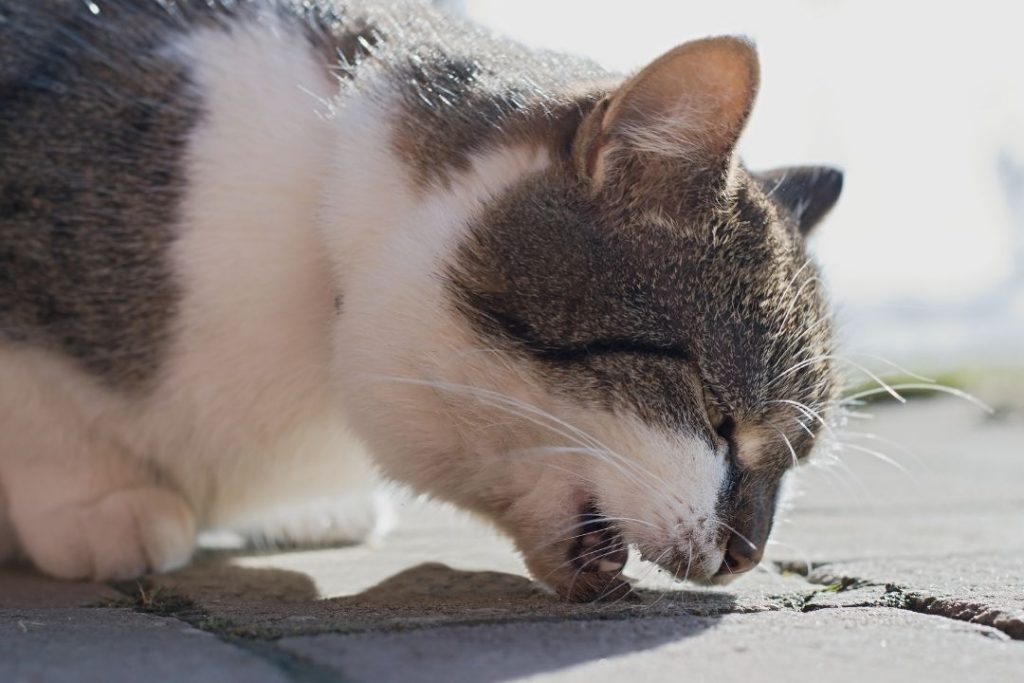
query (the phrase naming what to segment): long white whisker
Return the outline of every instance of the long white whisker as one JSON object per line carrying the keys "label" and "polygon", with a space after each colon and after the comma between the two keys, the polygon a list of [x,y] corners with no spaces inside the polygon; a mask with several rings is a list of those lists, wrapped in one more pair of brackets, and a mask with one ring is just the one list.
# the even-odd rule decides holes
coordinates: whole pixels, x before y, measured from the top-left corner
{"label": "long white whisker", "polygon": [[777,432],[784,442],[791,454],[792,458],[792,462],[794,466],[799,466],[799,459],[791,442],[784,432],[771,422],[766,422],[773,430]]}
{"label": "long white whisker", "polygon": [[873,433],[852,431],[845,432],[851,438],[858,438],[881,443],[895,448],[914,460],[914,463],[926,470],[931,468],[927,462],[914,450],[897,441]]}
{"label": "long white whisker", "polygon": [[[609,457],[603,461],[617,469],[639,487],[653,487],[656,481],[652,474],[640,467],[636,463],[613,451],[591,435],[551,414],[523,401],[484,388],[461,384],[434,380],[423,380],[384,375],[368,375],[378,380],[429,387],[472,396],[487,405],[505,410],[581,445],[595,447]],[[645,483],[636,478],[637,474],[649,477],[651,481]],[[540,421],[536,418],[549,420],[562,429],[557,429],[553,426]],[[627,472],[626,467],[632,469],[634,473]],[[513,408],[522,411],[517,413]]]}
{"label": "long white whisker", "polygon": [[826,354],[815,358],[806,360],[796,364],[782,373],[769,384],[773,385],[780,380],[806,366],[822,360],[832,360],[850,365],[862,372],[879,385],[881,389],[888,393],[901,403],[905,403],[906,399],[904,398],[878,375],[863,365],[850,359],[832,354]]}
{"label": "long white whisker", "polygon": [[[499,404],[490,404],[499,408],[504,407],[509,408],[514,407],[543,419],[549,420],[577,437],[574,439],[562,433],[562,435],[582,445],[589,444],[601,453],[615,459],[619,462],[618,469],[628,475],[622,468],[623,465],[632,468],[636,474],[654,478],[651,474],[631,460],[617,453],[588,433],[548,412],[518,399],[485,389],[464,385],[444,383],[458,390],[468,391],[471,395],[478,396],[482,393]],[[633,477],[634,483],[641,487],[641,482]],[[535,421],[530,421],[539,426],[545,426]],[[610,465],[614,462],[607,461]],[[523,418],[527,416],[520,414]]]}
{"label": "long white whisker", "polygon": [[[645,580],[650,576],[652,572],[660,570],[660,561],[669,553],[674,549],[670,547],[667,548],[652,562],[653,568],[649,570],[641,580]],[[647,610],[651,610],[673,589],[670,587],[662,591],[658,598],[654,602],[647,605]],[[672,579],[677,580],[674,574]],[[689,566],[688,564],[687,574],[689,570]],[[691,551],[692,549],[692,540],[691,542]]]}
{"label": "long white whisker", "polygon": [[871,455],[884,462],[891,465],[901,471],[909,475],[909,470],[897,461],[881,452],[855,444],[847,443],[842,443],[837,445],[837,450],[852,450]]}
{"label": "long white whisker", "polygon": [[[542,548],[573,540],[588,535],[594,531],[585,531],[575,535],[542,541],[524,552],[524,554],[531,554]],[[658,529],[657,525],[645,521],[632,518],[622,517],[607,517],[601,514],[601,520],[609,522],[613,524],[616,522],[630,522],[639,524],[654,529]],[[565,532],[574,530],[583,527],[587,522],[578,519],[573,523],[568,525],[553,533],[552,536],[559,536]]]}
{"label": "long white whisker", "polygon": [[[875,495],[866,485],[861,477],[841,458],[832,453],[827,459],[820,459],[811,463],[818,471],[829,476],[840,485],[846,491],[854,491],[863,500],[875,500]],[[835,450],[841,450],[841,443],[835,444]]]}
{"label": "long white whisker", "polygon": [[751,541],[745,536],[737,530],[723,521],[719,520],[718,524],[731,532],[737,536],[742,540],[749,546],[751,550],[756,552],[758,550],[758,546]]}
{"label": "long white whisker", "polygon": [[889,366],[902,374],[933,385],[937,380],[916,373],[880,355],[874,354],[857,353],[855,356],[873,359]]}
{"label": "long white whisker", "polygon": [[[995,411],[984,402],[967,392],[948,386],[937,384],[911,383],[902,383],[894,385],[888,389],[933,391],[954,396],[974,405],[991,415]],[[855,401],[882,393],[882,389],[873,389],[860,392],[842,399],[839,404],[844,404],[851,401]],[[906,402],[901,396],[901,402]],[[893,393],[891,390],[886,393]]]}
{"label": "long white whisker", "polygon": [[[819,413],[803,403],[786,399],[777,399],[768,402],[771,403],[780,403],[794,407],[806,416],[820,423],[825,430],[835,437],[836,435],[830,424]],[[814,436],[812,432],[812,437]]]}

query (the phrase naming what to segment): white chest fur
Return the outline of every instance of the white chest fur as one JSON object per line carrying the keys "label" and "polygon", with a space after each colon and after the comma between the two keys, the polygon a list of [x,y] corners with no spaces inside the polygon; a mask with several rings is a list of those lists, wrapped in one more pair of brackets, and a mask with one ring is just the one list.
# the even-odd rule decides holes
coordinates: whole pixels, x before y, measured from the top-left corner
{"label": "white chest fur", "polygon": [[[300,541],[362,537],[376,528],[371,468],[351,424],[390,460],[416,456],[415,448],[396,448],[410,432],[390,419],[410,412],[381,410],[382,402],[411,399],[396,392],[371,395],[363,381],[369,372],[406,372],[397,364],[420,354],[420,342],[440,350],[459,333],[446,318],[436,267],[484,200],[547,164],[547,155],[528,148],[502,149],[478,158],[443,191],[418,190],[391,149],[387,79],[368,64],[359,86],[344,94],[300,33],[267,16],[261,21],[195,33],[167,49],[189,66],[205,114],[187,142],[187,190],[170,259],[183,294],[173,324],[173,342],[152,391],[140,398],[114,393],[51,353],[1,348],[0,482],[9,493],[10,517],[24,548],[45,571],[67,577],[131,575],[148,567],[163,568],[182,563],[191,551],[193,525],[254,528],[257,521],[273,515],[269,533]],[[108,523],[113,514],[139,530],[133,553]],[[94,520],[98,536],[81,535],[83,519]],[[68,539],[55,532],[54,512],[59,511]],[[147,510],[148,500],[162,500],[160,510]]]}
{"label": "white chest fur", "polygon": [[170,260],[182,294],[173,323],[173,341],[151,390],[141,397],[109,390],[62,358],[45,351],[0,347],[0,480],[8,503],[0,516],[0,550],[8,555],[12,530],[25,550],[44,571],[67,578],[125,576],[182,563],[190,554],[195,526],[226,525],[247,528],[270,513],[273,534],[310,541],[317,525],[324,540],[362,537],[373,528],[371,471],[361,445],[347,427],[330,374],[330,331],[336,312],[328,262],[317,228],[317,214],[335,136],[321,109],[337,87],[301,34],[270,20],[199,32],[166,49],[189,66],[204,114],[187,143],[187,188]]}

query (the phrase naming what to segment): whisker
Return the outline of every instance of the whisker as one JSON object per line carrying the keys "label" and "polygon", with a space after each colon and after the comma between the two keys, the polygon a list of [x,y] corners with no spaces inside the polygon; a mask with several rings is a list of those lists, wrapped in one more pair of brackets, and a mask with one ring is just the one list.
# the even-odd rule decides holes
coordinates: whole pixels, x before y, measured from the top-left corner
{"label": "whisker", "polygon": [[[602,558],[624,549],[628,549],[628,545],[622,542],[598,548],[597,551],[592,551],[588,555],[598,552],[600,553],[589,560],[588,564],[600,561]],[[562,569],[573,565],[575,558],[571,558],[557,565],[546,574],[541,580],[545,580],[554,573]],[[576,571],[574,576],[583,572],[583,567],[579,567]]]}
{"label": "whisker", "polygon": [[[469,395],[492,407],[504,410],[583,446],[595,447],[609,458],[601,460],[618,470],[640,488],[653,489],[657,481],[654,475],[631,460],[613,451],[594,437],[544,410],[515,398],[490,390],[473,386],[434,380],[422,380],[384,375],[369,375],[378,380],[429,387]],[[532,418],[541,418],[552,422],[563,429],[557,429],[553,426]],[[649,482],[643,482],[636,478],[638,474],[651,478]],[[626,467],[632,468],[633,472],[627,471]]]}
{"label": "whisker", "polygon": [[910,475],[910,471],[904,466],[889,456],[878,451],[855,444],[845,443],[837,445],[839,450],[844,450],[848,449],[871,455],[884,462],[894,467],[904,473]]}
{"label": "whisker", "polygon": [[784,583],[781,578],[780,572],[773,566],[762,562],[756,565],[755,569],[772,577],[774,583],[778,586],[782,586]]}
{"label": "whisker", "polygon": [[784,432],[771,422],[766,422],[782,439],[792,456],[792,463],[794,467],[799,465],[799,459],[791,442]]}
{"label": "whisker", "polygon": [[897,441],[873,433],[852,431],[846,431],[845,434],[852,438],[859,438],[882,443],[890,446],[899,450],[913,460],[915,464],[926,470],[931,470],[930,465],[914,450]]}
{"label": "whisker", "polygon": [[848,465],[839,458],[833,455],[826,459],[818,458],[808,463],[808,467],[828,477],[829,483],[834,489],[838,489],[847,493],[854,492],[866,499],[870,498],[867,488],[856,474],[850,469]]}
{"label": "whisker", "polygon": [[869,358],[880,362],[889,366],[898,372],[902,374],[927,383],[932,384],[936,383],[936,380],[916,373],[880,355],[867,353],[859,353],[855,354],[859,357]]}
{"label": "whisker", "polygon": [[[961,399],[979,408],[989,414],[993,414],[994,410],[981,400],[969,393],[955,388],[939,384],[911,383],[894,384],[890,389],[929,391],[951,395]],[[872,389],[856,393],[841,400],[840,404],[873,396],[882,393],[882,389]],[[907,401],[901,397],[901,404]],[[891,390],[886,393],[893,393]]]}
{"label": "whisker", "polygon": [[728,530],[734,534],[747,544],[751,550],[755,552],[758,550],[758,546],[751,541],[745,536],[737,530],[723,521],[719,520],[718,524]]}
{"label": "whisker", "polygon": [[[833,482],[838,482],[843,491],[855,493],[860,501],[873,501],[877,499],[876,492],[868,488],[862,477],[853,470],[844,459],[833,453],[824,463],[817,463],[817,471],[830,476]],[[838,443],[835,450],[841,450]]]}
{"label": "whisker", "polygon": [[[673,551],[673,547],[667,547],[652,563],[652,569],[648,571],[641,581],[646,580],[653,571],[661,570],[660,563],[666,555]],[[648,611],[652,610],[659,603],[671,592],[674,592],[671,586],[661,591],[659,598],[645,607]],[[687,574],[689,573],[689,565],[688,563]],[[692,563],[692,552],[690,559]],[[672,578],[676,581],[676,576]],[[691,543],[691,551],[692,549],[692,540]]]}
{"label": "whisker", "polygon": [[863,365],[851,359],[833,354],[824,354],[815,358],[799,362],[782,373],[770,382],[769,385],[771,387],[789,375],[808,365],[824,360],[833,360],[837,362],[849,364],[866,375],[878,384],[882,390],[888,393],[901,403],[905,403],[906,399],[904,398],[878,375]]}
{"label": "whisker", "polygon": [[[522,455],[527,456],[533,454],[579,454],[588,455],[602,461],[605,461],[601,456],[605,454],[601,450],[582,446],[541,446],[537,447],[528,447],[509,450],[506,454],[513,455]],[[562,470],[586,481],[596,484],[593,479],[585,478],[583,476],[562,467]],[[633,483],[642,487],[647,484],[633,479]]]}
{"label": "whisker", "polygon": [[[546,540],[524,551],[524,554],[531,554],[543,548],[555,545],[577,539],[594,532],[584,532],[572,536],[564,537],[551,540]],[[602,521],[606,521],[613,524],[617,522],[630,522],[649,527],[653,529],[658,529],[657,525],[646,521],[632,518],[608,516],[601,515]],[[563,533],[576,529],[589,523],[589,522],[577,519],[576,522],[560,529],[551,535],[559,536]],[[621,529],[616,530],[621,534]]]}
{"label": "whisker", "polygon": [[[616,544],[618,545],[606,548],[602,548],[605,552],[593,558],[589,563],[598,562],[603,558],[624,549],[628,550],[628,546],[624,544]],[[571,593],[576,581],[583,572],[583,566],[577,569],[569,583],[569,591]],[[563,563],[547,574],[545,578],[549,577],[552,573],[561,569],[567,565],[571,564],[571,559],[569,562]],[[596,598],[599,599],[605,595],[604,592]],[[621,570],[617,576],[621,575]]]}

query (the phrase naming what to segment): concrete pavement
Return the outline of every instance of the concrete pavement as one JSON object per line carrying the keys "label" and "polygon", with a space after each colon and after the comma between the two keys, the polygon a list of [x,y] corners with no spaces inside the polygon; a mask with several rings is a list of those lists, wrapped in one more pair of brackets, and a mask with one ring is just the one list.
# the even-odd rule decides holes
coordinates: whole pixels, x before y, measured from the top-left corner
{"label": "concrete pavement", "polygon": [[353,547],[270,554],[207,552],[187,570],[114,587],[54,583],[19,569],[0,572],[0,681],[124,680],[365,681],[446,681],[581,680],[626,674],[646,680],[795,681],[1020,680],[1024,670],[1024,415],[1010,410],[994,420],[965,404],[945,399],[877,409],[875,418],[851,423],[838,464],[804,468],[772,542],[766,569],[727,588],[710,590],[675,586],[648,565],[630,565],[641,586],[639,603],[569,606],[530,582],[508,542],[457,512],[416,502],[406,503],[398,529],[380,548]]}

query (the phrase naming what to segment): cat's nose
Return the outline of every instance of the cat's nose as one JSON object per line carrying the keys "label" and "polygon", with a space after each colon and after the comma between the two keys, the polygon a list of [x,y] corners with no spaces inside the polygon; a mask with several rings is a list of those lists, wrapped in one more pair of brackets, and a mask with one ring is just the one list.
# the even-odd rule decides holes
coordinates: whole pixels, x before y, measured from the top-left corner
{"label": "cat's nose", "polygon": [[747,540],[733,533],[728,542],[722,564],[717,572],[719,576],[744,573],[754,568],[762,560],[763,552],[759,547],[754,546]]}

